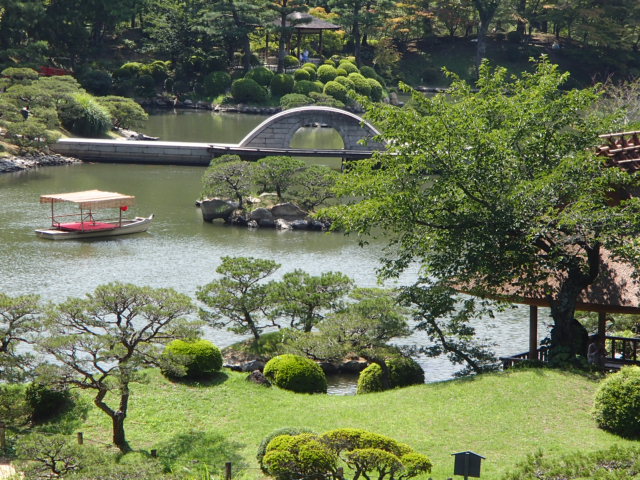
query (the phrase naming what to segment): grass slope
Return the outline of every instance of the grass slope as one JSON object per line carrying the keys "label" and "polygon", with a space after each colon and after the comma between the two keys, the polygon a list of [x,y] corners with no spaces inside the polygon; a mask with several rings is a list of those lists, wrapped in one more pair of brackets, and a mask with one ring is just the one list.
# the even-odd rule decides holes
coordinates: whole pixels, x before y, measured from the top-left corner
{"label": "grass slope", "polygon": [[[597,429],[590,414],[597,381],[578,374],[547,370],[513,371],[353,397],[341,397],[322,395],[300,395],[273,388],[269,389],[245,382],[243,373],[226,372],[210,385],[201,386],[170,383],[155,370],[151,370],[147,384],[134,385],[126,427],[129,440],[133,449],[151,449],[185,432],[205,432],[221,436],[224,440],[222,446],[237,466],[243,465],[243,478],[258,478],[262,476],[255,461],[255,453],[262,438],[275,429],[287,426],[309,427],[319,432],[342,427],[363,428],[393,437],[428,455],[434,463],[433,478],[448,478],[453,470],[452,452],[472,450],[487,457],[483,465],[482,478],[496,479],[528,454],[539,448],[553,454],[605,448],[614,444],[636,444]],[[94,408],[83,427],[86,438],[108,443],[110,437],[110,425],[107,417]]]}

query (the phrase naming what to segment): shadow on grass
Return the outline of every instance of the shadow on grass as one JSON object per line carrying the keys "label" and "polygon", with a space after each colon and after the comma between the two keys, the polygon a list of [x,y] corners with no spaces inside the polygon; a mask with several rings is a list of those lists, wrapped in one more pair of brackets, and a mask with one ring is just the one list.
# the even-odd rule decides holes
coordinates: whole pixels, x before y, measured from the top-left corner
{"label": "shadow on grass", "polygon": [[185,386],[199,388],[205,388],[217,386],[222,384],[229,379],[229,375],[224,372],[217,372],[211,376],[197,379],[175,378],[168,378],[173,383]]}
{"label": "shadow on grass", "polygon": [[226,462],[231,462],[234,470],[238,471],[247,467],[247,465],[239,452],[245,445],[230,440],[220,433],[216,432],[192,431],[178,434],[167,441],[157,446],[158,457],[167,472],[171,472],[178,475],[200,471],[204,466],[211,473],[223,474]]}

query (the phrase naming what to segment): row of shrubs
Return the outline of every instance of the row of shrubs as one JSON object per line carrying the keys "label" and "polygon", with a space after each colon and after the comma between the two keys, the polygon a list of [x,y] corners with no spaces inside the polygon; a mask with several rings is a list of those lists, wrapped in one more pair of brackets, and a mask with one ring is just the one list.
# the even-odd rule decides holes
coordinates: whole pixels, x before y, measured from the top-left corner
{"label": "row of shrubs", "polygon": [[[166,377],[176,379],[200,380],[212,377],[222,366],[222,355],[218,348],[208,340],[199,339],[197,340],[174,340],[167,345],[161,357],[162,370]],[[325,373],[317,363],[305,357],[291,354],[284,354],[273,357],[265,366],[264,375],[270,382],[280,388],[299,393],[327,393],[327,382]],[[424,373],[419,364],[409,357],[397,355],[385,359],[385,365],[388,370],[390,388],[395,388],[424,383]],[[378,363],[373,363],[361,372],[358,382],[358,394],[385,391],[382,368]]]}

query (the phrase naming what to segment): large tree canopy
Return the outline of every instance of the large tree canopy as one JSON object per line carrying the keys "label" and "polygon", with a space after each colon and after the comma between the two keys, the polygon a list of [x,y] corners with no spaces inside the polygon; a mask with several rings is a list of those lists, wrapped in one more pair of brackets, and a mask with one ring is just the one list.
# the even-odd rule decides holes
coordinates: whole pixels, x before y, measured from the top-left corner
{"label": "large tree canopy", "polygon": [[[632,198],[613,204],[611,195],[615,187],[624,188],[637,183],[637,179],[618,168],[607,168],[604,161],[594,156],[599,134],[615,129],[614,119],[601,114],[593,106],[598,97],[595,89],[564,91],[561,87],[568,78],[543,58],[532,73],[509,79],[504,69],[491,70],[485,62],[481,67],[477,93],[464,81],[454,80],[450,94],[428,98],[414,92],[412,107],[400,109],[389,106],[370,106],[369,120],[378,126],[389,148],[374,158],[357,163],[340,184],[338,193],[354,200],[350,205],[330,209],[336,227],[360,234],[371,234],[373,229],[383,229],[390,239],[381,270],[383,276],[395,276],[415,260],[421,263],[421,278],[416,284],[427,293],[437,287],[438,295],[462,286],[484,294],[497,294],[508,284],[524,295],[540,287],[547,293],[554,322],[552,344],[554,353],[572,356],[579,352],[572,339],[575,335],[573,317],[578,295],[598,278],[605,250],[618,254],[638,253],[638,200]],[[440,312],[426,313],[421,305],[421,318],[430,320],[449,314],[457,302],[442,310],[443,301],[435,302]]]}

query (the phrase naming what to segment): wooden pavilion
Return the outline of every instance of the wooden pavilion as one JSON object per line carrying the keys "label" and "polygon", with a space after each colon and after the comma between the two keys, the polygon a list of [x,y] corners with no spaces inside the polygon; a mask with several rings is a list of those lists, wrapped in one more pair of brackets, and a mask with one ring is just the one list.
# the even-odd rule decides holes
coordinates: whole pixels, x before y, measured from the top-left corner
{"label": "wooden pavilion", "polygon": [[[295,12],[288,15],[286,26],[292,28],[296,35],[296,45],[297,57],[300,58],[302,37],[305,35],[319,35],[319,43],[318,54],[322,56],[323,48],[323,32],[329,30],[339,30],[341,27],[325,20],[313,16],[308,13],[300,12]],[[267,53],[269,49],[269,32],[267,29],[266,44]],[[271,23],[275,26],[280,26],[280,22],[277,20]]]}

